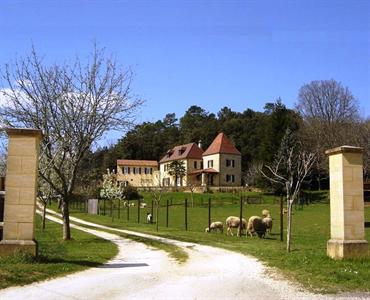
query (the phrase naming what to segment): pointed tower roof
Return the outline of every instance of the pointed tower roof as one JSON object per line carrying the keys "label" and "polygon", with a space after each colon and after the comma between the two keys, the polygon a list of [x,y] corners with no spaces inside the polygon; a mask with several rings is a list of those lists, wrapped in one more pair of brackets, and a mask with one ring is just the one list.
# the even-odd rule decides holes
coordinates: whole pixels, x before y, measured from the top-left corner
{"label": "pointed tower roof", "polygon": [[204,156],[221,153],[228,154],[234,154],[241,155],[240,151],[237,150],[233,144],[227,137],[224,133],[219,133],[216,137],[211,144],[203,154],[203,156]]}

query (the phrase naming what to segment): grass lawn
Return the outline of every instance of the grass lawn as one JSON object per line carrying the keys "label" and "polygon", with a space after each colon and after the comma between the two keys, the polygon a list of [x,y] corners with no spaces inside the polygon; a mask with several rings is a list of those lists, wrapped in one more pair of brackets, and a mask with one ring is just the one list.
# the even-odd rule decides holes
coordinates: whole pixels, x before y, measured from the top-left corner
{"label": "grass lawn", "polygon": [[[293,221],[292,252],[288,254],[285,249],[286,243],[279,240],[279,205],[273,201],[273,197],[267,198],[266,204],[245,204],[243,215],[247,218],[253,215],[260,215],[262,209],[266,208],[270,210],[274,219],[272,234],[265,239],[230,236],[223,234],[208,234],[204,232],[208,222],[208,215],[207,196],[197,194],[193,208],[189,199],[188,216],[188,232],[184,228],[184,205],[172,205],[169,210],[169,227],[166,227],[166,207],[160,208],[159,221],[159,232],[156,231],[156,224],[146,224],[146,213],[151,211],[151,205],[150,194],[145,194],[145,202],[150,205],[140,211],[140,223],[137,223],[137,207],[130,208],[130,220],[127,222],[127,210],[121,207],[120,218],[118,218],[117,206],[112,217],[106,210],[106,215],[91,215],[75,210],[71,210],[74,216],[90,221],[109,226],[155,234],[166,237],[220,247],[239,252],[253,255],[272,267],[276,268],[288,278],[297,281],[307,288],[319,292],[360,291],[370,291],[370,258],[359,260],[334,261],[326,256],[326,243],[330,236],[329,213],[329,204],[320,203],[307,205],[301,210],[294,209]],[[224,193],[214,193],[212,203],[212,221],[219,220],[224,222],[227,216],[239,214],[238,195]],[[183,202],[184,197],[190,198],[189,193],[167,193],[163,198],[161,203],[165,204],[167,199],[172,198],[174,204]],[[366,219],[370,221],[370,208],[366,208]],[[370,229],[366,229],[366,239],[370,242]],[[286,224],[286,216],[284,216],[284,224]],[[284,230],[284,241],[286,232]],[[154,220],[158,219],[154,215]]]}
{"label": "grass lawn", "polygon": [[0,258],[0,288],[4,288],[16,285],[22,285],[83,270],[103,263],[114,257],[118,253],[118,249],[116,245],[110,242],[89,234],[76,230],[72,229],[72,235],[73,239],[70,241],[62,241],[62,229],[61,225],[47,221],[45,231],[41,232],[41,218],[37,215],[36,234],[36,238],[39,248],[39,257],[35,258],[29,255],[19,253],[15,255],[6,257]]}

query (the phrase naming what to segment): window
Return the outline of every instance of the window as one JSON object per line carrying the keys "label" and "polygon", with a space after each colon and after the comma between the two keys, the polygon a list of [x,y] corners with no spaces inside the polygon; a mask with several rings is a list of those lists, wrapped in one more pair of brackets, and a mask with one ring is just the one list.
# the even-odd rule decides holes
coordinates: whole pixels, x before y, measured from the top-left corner
{"label": "window", "polygon": [[194,169],[197,169],[197,161],[194,161]]}
{"label": "window", "polygon": [[164,171],[167,171],[168,169],[168,165],[166,163],[164,166]]}
{"label": "window", "polygon": [[210,168],[214,167],[213,166],[213,160],[209,160],[207,163],[207,167]]}
{"label": "window", "polygon": [[139,167],[138,170],[138,174],[141,174],[141,167]]}
{"label": "window", "polygon": [[169,186],[170,184],[170,178],[163,178],[162,183],[163,181],[163,186]]}
{"label": "window", "polygon": [[136,169],[137,168],[133,167],[133,174],[136,174]]}
{"label": "window", "polygon": [[200,168],[203,169],[203,162],[204,161],[200,162]]}
{"label": "window", "polygon": [[141,174],[141,168],[139,167],[134,167],[133,170],[133,174]]}
{"label": "window", "polygon": [[226,159],[226,167],[231,167],[229,166],[234,167],[235,167],[235,160],[232,160]]}
{"label": "window", "polygon": [[235,182],[235,175],[228,175],[227,173],[226,178],[226,182]]}
{"label": "window", "polygon": [[152,168],[149,168],[149,174],[152,174],[152,170],[153,172]]}
{"label": "window", "polygon": [[130,167],[124,166],[123,169],[123,174],[130,174]]}

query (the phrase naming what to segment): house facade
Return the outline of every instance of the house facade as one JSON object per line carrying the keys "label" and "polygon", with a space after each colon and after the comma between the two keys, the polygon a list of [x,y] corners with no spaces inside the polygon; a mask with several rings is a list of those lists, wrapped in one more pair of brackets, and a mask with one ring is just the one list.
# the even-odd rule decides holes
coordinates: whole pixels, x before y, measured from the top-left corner
{"label": "house facade", "polygon": [[[192,143],[176,146],[168,151],[159,162],[142,160],[117,160],[117,168],[118,180],[127,184],[139,187],[162,186],[168,187],[179,186],[216,186],[234,187],[241,186],[241,154],[227,137],[224,133],[220,133],[205,151],[202,150],[200,144]],[[181,174],[174,172],[173,162],[181,166],[182,171]]]}
{"label": "house facade", "polygon": [[117,181],[124,183],[124,185],[130,185],[138,187],[155,186],[159,186],[159,177],[158,162],[151,160],[117,160]]}
{"label": "house facade", "polygon": [[227,137],[224,133],[220,133],[203,154],[203,162],[204,168],[202,176],[202,185],[215,186],[241,186],[241,154]]}
{"label": "house facade", "polygon": [[[199,169],[199,170],[203,168],[203,161],[202,156],[203,152],[198,145],[194,143],[189,143],[191,144],[186,144],[177,146],[167,151],[166,155],[161,159],[159,163],[160,167],[160,174],[161,182],[162,186],[186,186],[190,184],[200,185],[201,182],[200,179],[193,176],[188,176],[189,173]],[[183,176],[178,176],[171,174],[171,163],[175,161],[182,162],[185,171]]]}

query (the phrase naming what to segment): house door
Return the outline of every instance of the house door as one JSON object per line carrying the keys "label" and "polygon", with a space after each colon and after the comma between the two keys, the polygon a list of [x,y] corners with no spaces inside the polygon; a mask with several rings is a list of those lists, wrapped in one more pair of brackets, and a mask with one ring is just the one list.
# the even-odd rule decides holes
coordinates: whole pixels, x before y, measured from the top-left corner
{"label": "house door", "polygon": [[210,175],[209,173],[208,178],[208,185],[213,186],[213,175]]}

